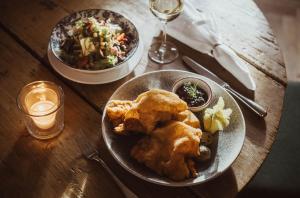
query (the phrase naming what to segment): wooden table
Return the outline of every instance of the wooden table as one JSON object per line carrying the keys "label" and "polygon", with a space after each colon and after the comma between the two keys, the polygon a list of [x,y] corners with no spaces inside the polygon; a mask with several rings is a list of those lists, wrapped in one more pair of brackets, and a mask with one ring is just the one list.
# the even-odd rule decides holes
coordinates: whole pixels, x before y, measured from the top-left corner
{"label": "wooden table", "polygon": [[[108,152],[100,136],[101,114],[103,107],[115,89],[128,80],[133,77],[149,71],[169,68],[188,70],[179,59],[173,63],[161,66],[150,61],[147,56],[149,46],[159,31],[158,22],[143,3],[133,0],[124,1],[118,0],[74,0],[70,1],[54,0],[2,0],[0,4],[0,111],[0,197],[68,197],[85,195],[87,197],[122,197],[122,194],[109,175],[98,165],[83,158],[79,145],[79,141],[88,143],[99,148],[100,154],[119,177],[124,182],[141,197],[232,197],[245,186],[256,172],[269,152],[276,135],[281,114],[286,82],[285,68],[280,51],[271,29],[263,15],[252,0],[203,0],[198,3],[204,3],[206,13],[214,11],[219,29],[224,38],[224,42],[234,49],[238,54],[248,65],[257,85],[257,90],[253,93],[249,92],[216,62],[213,58],[195,51],[183,44],[171,38],[179,48],[181,54],[186,54],[219,75],[237,90],[268,108],[268,116],[264,119],[259,118],[241,105],[246,121],[247,133],[243,148],[238,158],[228,170],[221,176],[207,183],[189,188],[171,188],[159,186],[145,182],[128,173],[115,162]],[[145,46],[143,58],[135,70],[128,77],[110,84],[93,86],[74,83],[62,78],[53,71],[47,60],[46,52],[50,33],[53,26],[63,17],[74,11],[89,8],[100,8],[111,9],[122,13],[134,19],[141,33]],[[39,141],[31,137],[26,130],[22,120],[21,114],[17,109],[15,100],[19,89],[26,84],[35,80],[50,80],[62,86],[65,93],[65,129],[59,137],[48,141]]]}

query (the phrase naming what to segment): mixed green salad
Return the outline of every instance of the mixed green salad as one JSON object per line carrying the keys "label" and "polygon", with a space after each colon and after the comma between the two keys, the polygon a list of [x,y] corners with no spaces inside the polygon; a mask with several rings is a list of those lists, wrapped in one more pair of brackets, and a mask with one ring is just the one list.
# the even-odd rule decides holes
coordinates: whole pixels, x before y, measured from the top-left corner
{"label": "mixed green salad", "polygon": [[119,25],[111,23],[110,19],[106,20],[98,20],[93,17],[79,19],[68,33],[68,36],[62,44],[61,48],[62,50],[61,54],[61,58],[66,62],[73,67],[80,69],[93,70],[99,70],[108,68],[112,67],[126,58],[128,42],[128,39],[125,33]]}

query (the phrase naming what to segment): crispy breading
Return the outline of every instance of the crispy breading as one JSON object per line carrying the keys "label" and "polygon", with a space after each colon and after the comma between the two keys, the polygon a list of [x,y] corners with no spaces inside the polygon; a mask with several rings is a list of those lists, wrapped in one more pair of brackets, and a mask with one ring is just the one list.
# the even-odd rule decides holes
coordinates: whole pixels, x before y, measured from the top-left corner
{"label": "crispy breading", "polygon": [[[186,110],[188,108],[186,103],[182,100],[175,94],[171,92],[159,89],[153,89],[139,95],[135,101],[133,106],[127,112],[124,119],[125,123],[125,128],[133,131],[137,131],[141,130],[141,124],[144,133],[150,133],[156,126],[158,122],[163,122],[171,120],[173,116],[177,114],[182,111]],[[126,121],[129,119],[134,119],[140,123],[137,128],[133,125],[128,126]]]}
{"label": "crispy breading", "polygon": [[158,89],[153,89],[139,95],[134,101],[124,101],[114,100],[109,103],[107,107],[107,114],[114,126],[114,132],[118,134],[128,134],[132,132],[138,132],[146,134],[131,150],[131,156],[159,174],[170,178],[177,181],[196,176],[196,169],[194,159],[199,158],[200,153],[199,149],[200,139],[202,135],[200,128],[200,123],[198,119],[188,108],[187,104],[174,93]]}
{"label": "crispy breading", "polygon": [[126,112],[133,106],[133,102],[128,100],[111,100],[108,104],[106,109],[108,117],[113,124],[114,126],[114,131],[118,134],[127,134],[127,133],[124,126],[124,117]]}
{"label": "crispy breading", "polygon": [[108,103],[107,108],[107,112],[109,119],[114,123],[112,124],[117,125],[123,122],[125,113],[132,107],[133,103],[132,101],[126,100],[112,100]]}
{"label": "crispy breading", "polygon": [[191,162],[193,158],[199,157],[199,145],[202,132],[198,129],[192,127],[182,122],[176,121],[170,121],[165,126],[156,129],[152,132],[150,136],[147,136],[140,140],[133,148],[131,152],[131,156],[135,158],[138,162],[142,163],[159,174],[164,175],[176,181],[185,179],[195,175],[195,164]]}
{"label": "crispy breading", "polygon": [[107,113],[109,118],[112,122],[115,128],[115,132],[119,134],[125,134],[129,131],[149,133],[154,129],[159,122],[164,122],[172,120],[179,113],[188,109],[187,104],[182,100],[174,93],[159,89],[153,89],[139,95],[134,101],[123,100],[113,100],[108,104],[107,109]]}
{"label": "crispy breading", "polygon": [[195,128],[200,128],[200,122],[198,118],[189,110],[184,110],[186,111],[183,111],[175,115],[174,119],[180,121],[181,121]]}

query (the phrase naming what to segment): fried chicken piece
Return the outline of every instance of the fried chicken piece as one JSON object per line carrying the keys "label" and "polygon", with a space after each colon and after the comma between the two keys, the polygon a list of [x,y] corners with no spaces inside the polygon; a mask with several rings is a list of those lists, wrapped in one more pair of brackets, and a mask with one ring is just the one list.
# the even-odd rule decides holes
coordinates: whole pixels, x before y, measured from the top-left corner
{"label": "fried chicken piece", "polygon": [[200,128],[200,122],[198,118],[189,110],[184,110],[186,111],[183,111],[175,115],[174,119],[178,121],[181,121],[185,123],[190,126],[191,126],[195,128]]}
{"label": "fried chicken piece", "polygon": [[108,103],[107,108],[107,112],[108,116],[113,123],[117,125],[123,122],[125,113],[133,106],[133,102],[128,100],[112,100]]}
{"label": "fried chicken piece", "polygon": [[124,122],[124,118],[127,111],[133,106],[133,102],[128,100],[112,100],[108,103],[107,108],[107,114],[110,120],[113,124],[115,128],[114,129],[115,132],[119,134],[125,134],[125,130],[123,122]]}
{"label": "fried chicken piece", "polygon": [[135,131],[139,131],[144,132],[148,134],[152,131],[159,122],[165,122],[170,120],[177,114],[182,111],[184,111],[188,108],[186,103],[182,100],[175,94],[171,92],[159,89],[153,89],[139,95],[135,101],[133,106],[126,112],[124,120],[124,125],[126,130]]}
{"label": "fried chicken piece", "polygon": [[112,122],[114,126],[114,131],[119,134],[128,134],[130,131],[147,133],[147,134],[151,133],[158,123],[163,123],[174,119],[182,121],[192,126],[197,127],[197,118],[193,114],[193,113],[187,110],[187,104],[182,100],[175,94],[171,92],[159,89],[153,89],[139,95],[135,101],[121,100],[114,100],[110,101],[107,107],[107,113],[109,118]]}
{"label": "fried chicken piece", "polygon": [[193,158],[199,157],[199,145],[202,132],[198,129],[192,127],[182,122],[176,121],[170,121],[164,126],[160,128],[155,129],[150,135],[143,138],[135,145],[131,151],[131,156],[139,162],[144,164],[148,167],[156,172],[160,175],[164,175],[172,179],[177,181],[182,180],[191,176],[195,176],[196,172],[195,165],[193,161]]}

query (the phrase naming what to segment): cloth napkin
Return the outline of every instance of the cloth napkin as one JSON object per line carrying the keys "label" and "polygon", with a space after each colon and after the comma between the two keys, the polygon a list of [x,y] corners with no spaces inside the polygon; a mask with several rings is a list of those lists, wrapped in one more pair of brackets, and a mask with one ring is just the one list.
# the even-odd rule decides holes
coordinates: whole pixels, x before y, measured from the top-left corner
{"label": "cloth napkin", "polygon": [[256,86],[254,81],[247,66],[237,55],[231,48],[222,43],[222,39],[216,30],[216,26],[214,21],[212,17],[205,16],[205,14],[201,12],[201,8],[199,6],[200,2],[197,0],[184,0],[184,10],[178,18],[168,24],[167,33],[176,39],[196,50],[206,54],[212,55],[218,62],[221,65],[240,81],[246,87],[251,90],[255,90]]}

